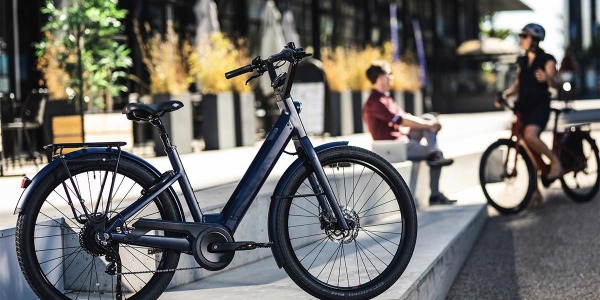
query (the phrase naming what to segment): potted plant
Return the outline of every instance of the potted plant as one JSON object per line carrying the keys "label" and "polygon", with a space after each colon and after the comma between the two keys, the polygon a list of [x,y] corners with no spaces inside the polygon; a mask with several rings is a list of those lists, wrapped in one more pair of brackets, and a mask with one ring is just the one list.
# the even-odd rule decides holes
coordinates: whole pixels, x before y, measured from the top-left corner
{"label": "potted plant", "polygon": [[[214,32],[205,40],[199,41],[189,57],[190,69],[193,76],[201,93],[200,110],[202,114],[202,133],[206,150],[212,150],[236,147],[235,119],[234,114],[235,108],[232,81],[227,80],[224,75],[226,72],[240,67],[239,54],[231,41],[220,32]],[[244,80],[242,76],[235,80]]]}
{"label": "potted plant", "polygon": [[[36,45],[36,53],[39,59],[37,65],[42,74],[52,100],[60,99],[67,103],[48,102],[47,113],[52,132],[51,138],[52,142],[83,140],[84,132],[83,122],[84,102],[90,110],[104,111],[112,109],[112,96],[127,91],[123,81],[126,76],[125,69],[131,66],[130,52],[126,46],[114,40],[114,37],[123,33],[122,22],[128,11],[118,8],[115,1],[107,0],[98,0],[93,2],[78,0],[70,0],[67,5],[56,7],[53,0],[47,0],[42,12],[48,16],[48,21],[42,28],[44,39]],[[68,121],[69,126],[51,126],[54,121],[53,116],[63,115],[73,113],[79,113],[79,122]],[[53,131],[67,128],[73,131],[68,133],[58,133]],[[58,135],[67,135],[69,138],[61,140]],[[80,138],[74,139],[75,131],[79,132]],[[72,115],[68,118],[76,118]]]}
{"label": "potted plant", "polygon": [[[182,102],[184,106],[176,112],[176,115],[166,114],[161,119],[174,145],[178,147],[179,153],[190,153],[192,149],[193,132],[192,123],[192,107],[191,98],[188,88],[191,81],[187,62],[191,47],[187,42],[181,41],[179,35],[174,31],[172,21],[167,21],[166,33],[162,35],[156,32],[150,35],[147,40],[143,40],[138,22],[134,20],[134,30],[139,43],[143,61],[149,75],[150,85],[150,92],[154,103],[164,102],[176,99]],[[167,155],[156,131],[153,131],[155,144],[154,148],[156,155]],[[149,33],[152,32],[146,24],[145,31]]]}
{"label": "potted plant", "polygon": [[[249,83],[246,83],[250,75],[246,74],[230,79],[231,84],[234,95],[235,121],[236,137],[236,146],[252,146],[256,141],[256,102],[252,87]],[[239,39],[236,44],[235,48],[236,50],[233,54],[236,60],[237,67],[244,66],[250,64],[250,60],[248,54],[248,45],[246,39]]]}
{"label": "potted plant", "polygon": [[348,84],[348,63],[346,55],[346,51],[342,48],[338,48],[334,50],[326,49],[322,52],[323,69],[325,73],[327,85],[329,92],[327,95],[325,114],[325,123],[328,129],[325,129],[333,136],[347,135],[353,133],[354,129],[352,100]]}

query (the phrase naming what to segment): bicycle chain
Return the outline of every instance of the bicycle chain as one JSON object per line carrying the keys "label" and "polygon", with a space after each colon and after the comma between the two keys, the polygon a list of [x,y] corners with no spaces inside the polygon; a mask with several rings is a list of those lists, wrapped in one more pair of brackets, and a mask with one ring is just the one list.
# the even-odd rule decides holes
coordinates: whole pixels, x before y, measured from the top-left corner
{"label": "bicycle chain", "polygon": [[156,273],[165,273],[179,271],[196,269],[200,269],[203,267],[199,266],[195,266],[197,267],[180,268],[170,269],[166,269],[151,271],[146,271],[126,272],[118,273],[114,274],[117,276],[124,275],[135,275],[139,274]]}

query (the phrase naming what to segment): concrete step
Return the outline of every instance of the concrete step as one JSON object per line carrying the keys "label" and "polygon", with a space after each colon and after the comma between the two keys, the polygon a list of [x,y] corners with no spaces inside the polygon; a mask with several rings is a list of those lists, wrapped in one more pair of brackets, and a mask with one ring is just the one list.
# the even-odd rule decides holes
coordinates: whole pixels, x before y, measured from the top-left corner
{"label": "concrete step", "polygon": [[[464,201],[465,205],[460,205],[449,207],[435,207],[422,210],[418,213],[419,225],[417,243],[412,259],[401,278],[387,291],[376,299],[443,299],[448,291],[487,219],[486,206],[481,195],[477,195],[477,190],[464,191],[462,195],[457,194],[452,196],[470,197],[468,201]],[[301,290],[287,275],[284,270],[277,268],[274,259],[266,258],[253,263],[235,268],[231,268],[198,281],[167,290],[159,299],[163,300],[193,298],[246,299],[269,297],[273,299],[313,299],[310,295]],[[240,252],[234,260],[246,254]]]}

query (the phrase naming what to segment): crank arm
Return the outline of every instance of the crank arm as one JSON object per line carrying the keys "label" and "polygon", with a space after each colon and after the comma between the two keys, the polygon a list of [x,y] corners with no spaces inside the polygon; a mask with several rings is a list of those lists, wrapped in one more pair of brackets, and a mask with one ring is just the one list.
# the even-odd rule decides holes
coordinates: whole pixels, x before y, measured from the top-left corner
{"label": "crank arm", "polygon": [[257,248],[269,248],[272,246],[272,242],[262,243],[258,243],[250,241],[241,241],[239,242],[232,242],[216,243],[212,243],[209,247],[209,252],[218,253],[231,252],[238,251],[253,250]]}

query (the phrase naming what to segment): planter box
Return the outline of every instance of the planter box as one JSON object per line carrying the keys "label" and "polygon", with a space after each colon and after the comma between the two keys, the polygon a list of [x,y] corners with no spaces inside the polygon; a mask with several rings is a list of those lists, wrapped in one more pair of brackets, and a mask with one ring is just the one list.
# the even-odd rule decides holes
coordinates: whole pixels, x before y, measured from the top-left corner
{"label": "planter box", "polygon": [[329,125],[328,131],[331,136],[339,136],[348,135],[354,133],[354,125],[353,106],[351,94],[349,90],[341,92],[330,92],[329,96],[328,111],[326,111],[326,117],[329,121],[325,123]]}
{"label": "planter box", "polygon": [[133,121],[128,120],[122,113],[97,113],[93,114],[84,114],[85,142],[106,142],[123,141],[128,144],[121,149],[129,151],[133,148]]}
{"label": "planter box", "polygon": [[78,143],[82,142],[82,124],[80,115],[71,115],[69,116],[54,116],[51,121],[52,127],[52,144],[63,143]]}
{"label": "planter box", "polygon": [[245,93],[235,93],[234,96],[235,120],[236,146],[251,146],[255,144],[256,140],[256,126],[255,103],[255,97],[253,93],[249,92]]}
{"label": "planter box", "polygon": [[[161,119],[173,145],[177,146],[177,150],[180,154],[191,153],[192,149],[193,131],[191,94],[187,93],[184,93],[179,95],[161,94],[153,95],[153,103],[158,103],[176,100],[183,102],[183,107],[176,111],[165,114]],[[157,130],[153,127],[154,149],[157,156],[165,156],[166,154]]]}
{"label": "planter box", "polygon": [[362,111],[365,104],[371,92],[365,89],[364,91],[352,91],[351,94],[352,99],[353,131],[355,133],[361,133],[368,132],[367,126],[363,119]]}
{"label": "planter box", "polygon": [[[51,100],[46,103],[46,109],[44,119],[44,132],[44,145],[62,143],[79,143],[83,142],[83,128],[81,116],[76,110],[74,102],[67,100]],[[68,153],[77,149],[65,149],[62,153]],[[51,154],[49,150],[46,154],[49,161],[51,160]]]}
{"label": "planter box", "polygon": [[202,123],[202,128],[205,145],[205,150],[215,150],[235,147],[236,141],[234,110],[234,100],[233,93],[229,92],[215,94],[203,94],[200,104],[203,118]]}
{"label": "planter box", "polygon": [[424,108],[423,95],[421,91],[414,92],[416,93],[410,92],[395,92],[394,96],[394,100],[407,112],[412,114],[416,116],[419,116],[425,113]]}

